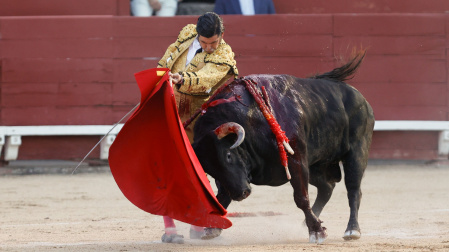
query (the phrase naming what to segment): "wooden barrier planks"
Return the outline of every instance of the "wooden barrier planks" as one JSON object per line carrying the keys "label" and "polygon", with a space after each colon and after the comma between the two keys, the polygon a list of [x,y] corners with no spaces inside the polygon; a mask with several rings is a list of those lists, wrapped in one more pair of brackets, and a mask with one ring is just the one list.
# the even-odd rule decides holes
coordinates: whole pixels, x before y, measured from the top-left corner
{"label": "wooden barrier planks", "polygon": [[274,3],[277,13],[304,14],[342,13],[444,13],[449,10],[449,2],[445,0],[363,0],[341,0],[337,1],[315,0],[303,0],[299,1],[295,0],[275,0]]}
{"label": "wooden barrier planks", "polygon": [[[5,125],[51,125],[114,124],[139,102],[140,95],[134,80],[134,73],[155,66],[169,44],[175,41],[180,29],[186,24],[196,22],[196,17],[188,16],[169,18],[146,18],[99,16],[0,17],[0,109],[0,124]],[[320,72],[330,71],[341,63],[340,58],[349,58],[352,48],[368,48],[367,57],[353,80],[348,81],[363,93],[373,107],[377,120],[448,120],[449,109],[448,94],[448,58],[446,54],[449,29],[449,14],[321,14],[317,15],[265,15],[252,17],[242,16],[224,16],[226,28],[224,38],[233,48],[241,75],[262,73],[287,74],[303,77]],[[437,154],[436,133],[421,132],[417,134],[404,132],[393,137],[388,133],[374,134],[372,158],[398,157],[416,159],[434,158]],[[48,151],[42,146],[42,158],[79,157],[85,154],[86,146],[71,149],[69,153],[48,143]],[[37,144],[27,142],[21,150],[20,158],[26,159],[35,158],[30,152]],[[96,137],[86,137],[83,143],[95,141]],[[68,140],[55,137],[54,141],[64,143]],[[407,137],[406,145],[398,144]],[[425,137],[431,140],[422,145]],[[31,142],[43,140],[31,138]],[[390,142],[394,147],[385,147]],[[74,142],[79,141],[69,137]]]}
{"label": "wooden barrier planks", "polygon": [[0,0],[0,16],[38,16],[61,15],[129,15],[130,11],[129,0],[97,0],[93,1],[89,0],[63,0],[65,1],[57,0]]}

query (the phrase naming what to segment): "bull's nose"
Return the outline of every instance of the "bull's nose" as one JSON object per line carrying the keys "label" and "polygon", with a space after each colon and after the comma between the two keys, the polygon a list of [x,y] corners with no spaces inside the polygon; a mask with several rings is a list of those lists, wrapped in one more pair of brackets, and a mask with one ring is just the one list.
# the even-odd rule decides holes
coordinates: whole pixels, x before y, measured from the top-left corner
{"label": "bull's nose", "polygon": [[232,199],[233,200],[237,201],[241,201],[247,198],[251,193],[251,189],[249,188],[244,190],[243,190],[233,193],[235,194],[230,194],[230,195]]}
{"label": "bull's nose", "polygon": [[242,196],[243,199],[246,199],[251,193],[251,191],[249,190],[244,190]]}

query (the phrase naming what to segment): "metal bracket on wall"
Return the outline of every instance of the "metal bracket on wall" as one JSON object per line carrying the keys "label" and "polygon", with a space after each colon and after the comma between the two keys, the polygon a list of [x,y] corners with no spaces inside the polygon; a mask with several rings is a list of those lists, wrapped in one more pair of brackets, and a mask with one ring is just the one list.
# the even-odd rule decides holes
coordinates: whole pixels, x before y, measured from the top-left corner
{"label": "metal bracket on wall", "polygon": [[116,135],[109,135],[103,139],[100,144],[100,159],[105,160],[109,159],[108,158],[109,153],[109,149],[112,144],[114,141],[116,137]]}
{"label": "metal bracket on wall", "polygon": [[4,155],[5,153],[4,159],[5,161],[16,160],[17,160],[19,149],[20,146],[22,142],[21,140],[21,136],[19,135],[11,135],[13,136],[8,136],[6,137],[5,150]]}
{"label": "metal bracket on wall", "polygon": [[445,130],[440,132],[439,136],[438,151],[440,156],[447,156],[449,153],[449,130]]}
{"label": "metal bracket on wall", "polygon": [[5,143],[5,135],[1,134],[0,135],[0,157],[1,155],[2,149]]}

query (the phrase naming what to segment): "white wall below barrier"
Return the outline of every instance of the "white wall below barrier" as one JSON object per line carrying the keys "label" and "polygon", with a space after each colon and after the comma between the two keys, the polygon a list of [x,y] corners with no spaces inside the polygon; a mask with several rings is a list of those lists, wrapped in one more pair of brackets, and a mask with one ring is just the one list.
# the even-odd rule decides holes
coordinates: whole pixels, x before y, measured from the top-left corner
{"label": "white wall below barrier", "polygon": [[[113,125],[62,125],[40,126],[0,126],[0,155],[4,146],[4,155],[3,159],[6,161],[17,160],[20,147],[22,143],[21,136],[92,136],[94,135],[103,136],[108,135],[100,142],[100,159],[108,159],[109,149],[115,139],[116,136],[123,126],[123,124],[118,124],[112,131]],[[441,156],[447,156],[449,153],[449,121],[394,121],[387,120],[383,121],[376,121],[374,131],[439,131],[438,154]]]}
{"label": "white wall below barrier", "polygon": [[113,125],[62,125],[40,126],[0,126],[0,154],[3,147],[5,147],[4,154],[5,155],[3,159],[6,161],[17,160],[20,146],[22,144],[21,137],[24,136],[96,136],[94,135],[103,136],[109,133],[100,143],[100,159],[107,159],[108,157],[109,149],[115,139],[116,136],[123,126],[123,124],[119,124],[113,129]]}

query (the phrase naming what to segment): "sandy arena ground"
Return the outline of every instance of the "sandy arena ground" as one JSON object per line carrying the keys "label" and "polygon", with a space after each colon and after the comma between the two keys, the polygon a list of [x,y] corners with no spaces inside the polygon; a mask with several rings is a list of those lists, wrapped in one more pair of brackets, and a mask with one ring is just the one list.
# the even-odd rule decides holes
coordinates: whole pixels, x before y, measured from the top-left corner
{"label": "sandy arena ground", "polygon": [[[343,183],[338,184],[330,201],[324,210],[321,218],[328,230],[329,237],[323,245],[309,244],[307,230],[303,223],[303,213],[295,207],[292,197],[292,190],[289,184],[277,188],[267,187],[253,187],[253,194],[247,199],[241,202],[233,202],[228,210],[232,213],[239,212],[258,214],[254,217],[231,217],[234,226],[224,231],[220,237],[208,241],[192,240],[188,238],[189,225],[177,222],[180,233],[186,237],[183,245],[161,243],[160,238],[163,233],[163,222],[161,217],[145,213],[133,205],[122,195],[110,173],[103,173],[68,175],[46,175],[4,176],[0,177],[0,251],[201,251],[215,251],[370,251],[449,251],[449,165],[369,165],[362,184],[363,196],[359,217],[362,233],[361,240],[347,242],[341,238],[345,230],[349,214],[345,188]],[[310,187],[312,200],[315,196],[315,187]],[[277,215],[267,216],[271,211]]]}

